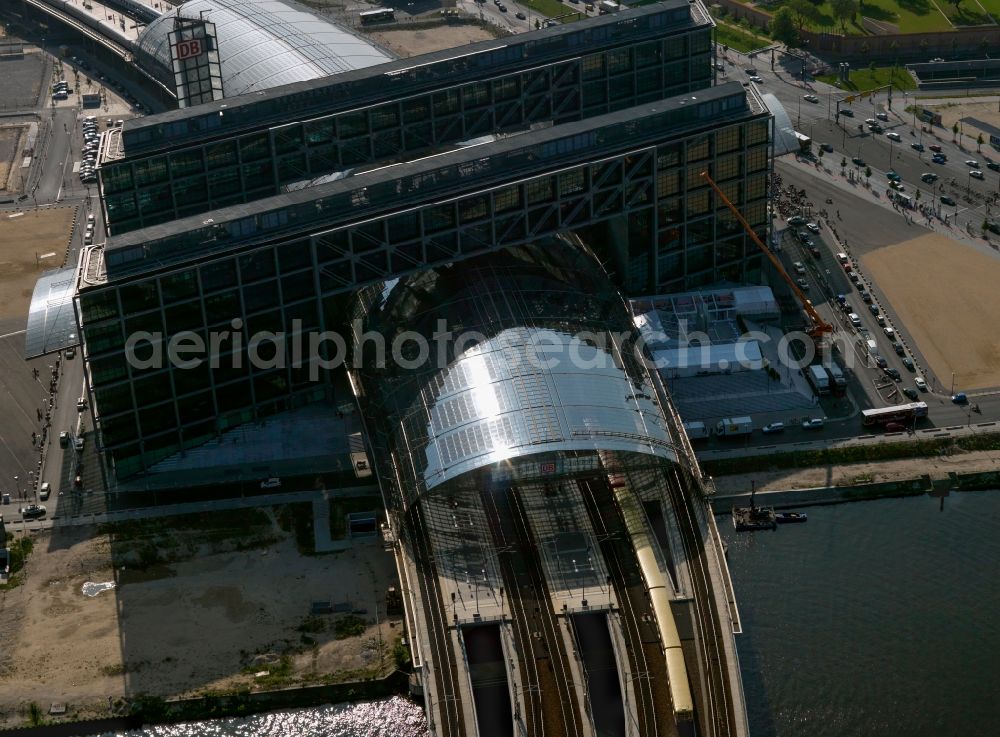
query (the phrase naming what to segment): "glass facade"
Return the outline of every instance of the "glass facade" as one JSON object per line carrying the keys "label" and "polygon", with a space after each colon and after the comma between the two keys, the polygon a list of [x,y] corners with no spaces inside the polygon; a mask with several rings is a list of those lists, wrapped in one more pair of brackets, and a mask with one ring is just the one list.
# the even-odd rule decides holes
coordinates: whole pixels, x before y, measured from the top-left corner
{"label": "glass facade", "polygon": [[[707,170],[765,239],[771,118],[755,91],[735,82],[711,87],[710,22],[698,4],[668,3],[540,34],[480,54],[397,69],[408,95],[386,93],[384,75],[376,99],[339,99],[340,110],[236,133],[197,145],[124,160],[104,169],[104,200],[116,233],[104,251],[108,282],[80,290],[78,315],[103,451],[114,475],[127,479],[167,457],[242,424],[330,396],[330,372],[308,360],[337,353],[335,341],[310,351],[310,337],[325,331],[344,333],[344,302],[359,289],[404,277],[414,285],[452,264],[506,250],[566,249],[559,234],[576,231],[592,247],[620,287],[633,294],[684,290],[719,281],[746,282],[759,277],[760,257],[742,229],[700,176]],[[419,159],[429,146],[542,121],[558,124]],[[413,160],[302,188],[287,184],[390,157]],[[454,84],[431,84],[432,69],[469,78]],[[196,127],[204,116],[189,113],[182,119]],[[233,113],[259,103],[236,102]],[[286,120],[296,113],[291,92]],[[574,58],[552,61],[572,49]]]}
{"label": "glass facade", "polygon": [[[685,289],[722,280],[745,281],[754,267],[755,247],[699,174],[708,170],[765,239],[769,118],[743,110],[744,120],[593,162],[563,167],[558,174],[538,175],[442,201],[429,186],[424,204],[405,212],[391,211],[373,220],[355,212],[353,224],[282,239],[153,276],[131,279],[84,291],[80,296],[83,335],[106,448],[119,474],[134,473],[162,458],[236,425],[324,396],[326,374],[310,375],[309,366],[296,366],[295,346],[307,346],[309,333],[340,329],[336,307],[344,294],[365,285],[502,248],[516,246],[602,222],[625,222],[628,236],[613,249],[598,249],[606,263],[625,262],[626,268],[616,279],[632,293]],[[219,367],[184,368],[167,362],[160,368],[136,368],[124,358],[125,342],[140,330],[160,336],[154,343],[165,355],[171,336],[192,330],[207,347],[224,335],[213,355]],[[283,361],[270,361],[264,369],[253,365],[247,354],[252,335],[284,332]],[[593,149],[593,141],[585,136],[566,147]],[[154,348],[144,344],[139,359],[151,355]]]}

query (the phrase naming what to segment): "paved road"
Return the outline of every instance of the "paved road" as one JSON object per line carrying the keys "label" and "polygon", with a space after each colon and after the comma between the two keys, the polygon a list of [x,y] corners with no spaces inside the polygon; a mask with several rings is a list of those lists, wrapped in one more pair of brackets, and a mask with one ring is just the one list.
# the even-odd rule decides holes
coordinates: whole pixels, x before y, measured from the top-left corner
{"label": "paved road", "polygon": [[[901,175],[907,194],[914,196],[919,188],[922,203],[933,203],[942,217],[947,216],[952,223],[957,216],[962,226],[971,225],[978,233],[985,217],[1000,216],[1000,206],[988,204],[988,198],[1000,191],[1000,172],[988,170],[986,163],[992,160],[1000,164],[1000,155],[986,146],[981,153],[973,140],[964,137],[964,150],[952,138],[951,130],[921,126],[905,108],[915,102],[912,94],[895,92],[890,105],[887,93],[840,106],[851,107],[854,118],[836,117],[837,104],[850,94],[822,82],[799,80],[800,62],[777,53],[775,68],[771,68],[769,52],[753,60],[731,50],[727,54],[725,78],[748,81],[746,69],[753,67],[763,80],[759,87],[763,92],[773,93],[784,106],[796,128],[811,137],[815,144],[829,143],[835,150],[823,156],[828,165],[838,165],[844,158],[859,177],[866,167],[849,164],[853,158],[860,158],[874,171],[871,180],[874,189],[884,193],[888,183],[884,173],[891,169]],[[879,112],[887,113],[890,121],[881,123],[885,132],[897,132],[902,140],[894,143],[883,134],[870,134],[864,122]],[[918,152],[910,147],[915,143],[940,145],[949,160],[943,165],[931,163],[931,151]],[[986,177],[982,181],[971,178],[965,160],[976,160]],[[923,173],[936,173],[940,178],[932,185],[919,179]],[[952,196],[958,204],[954,207],[940,203],[940,195]],[[804,94],[815,94],[819,99],[818,104],[803,100]]]}

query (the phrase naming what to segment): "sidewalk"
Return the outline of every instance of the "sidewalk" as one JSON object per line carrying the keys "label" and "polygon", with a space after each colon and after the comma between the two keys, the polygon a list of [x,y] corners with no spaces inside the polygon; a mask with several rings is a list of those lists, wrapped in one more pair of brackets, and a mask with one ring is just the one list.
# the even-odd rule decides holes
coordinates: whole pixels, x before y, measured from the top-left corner
{"label": "sidewalk", "polygon": [[731,458],[762,456],[798,452],[804,450],[816,450],[888,443],[913,442],[921,440],[931,440],[954,437],[960,437],[983,433],[996,433],[1000,427],[1000,422],[990,421],[965,425],[956,425],[918,430],[913,435],[903,432],[860,435],[856,437],[835,439],[819,437],[815,440],[727,449],[709,449],[697,451],[696,454],[700,461],[707,461]]}

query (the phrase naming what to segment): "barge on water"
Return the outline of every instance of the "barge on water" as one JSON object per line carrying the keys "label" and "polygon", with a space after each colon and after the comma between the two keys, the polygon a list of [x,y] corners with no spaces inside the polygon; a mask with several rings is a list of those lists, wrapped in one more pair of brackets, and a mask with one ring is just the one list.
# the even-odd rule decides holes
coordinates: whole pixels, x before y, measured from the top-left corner
{"label": "barge on water", "polygon": [[758,507],[754,505],[749,507],[732,507],[732,514],[733,523],[736,531],[774,530],[777,525],[776,515],[773,507]]}

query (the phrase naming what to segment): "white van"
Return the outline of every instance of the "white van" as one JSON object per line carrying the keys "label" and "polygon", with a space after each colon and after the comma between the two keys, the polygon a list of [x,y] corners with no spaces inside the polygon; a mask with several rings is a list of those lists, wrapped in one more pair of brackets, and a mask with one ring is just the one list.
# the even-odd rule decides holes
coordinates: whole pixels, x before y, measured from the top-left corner
{"label": "white van", "polygon": [[866,345],[868,352],[872,355],[878,355],[878,349],[877,342],[873,339],[868,339]]}

